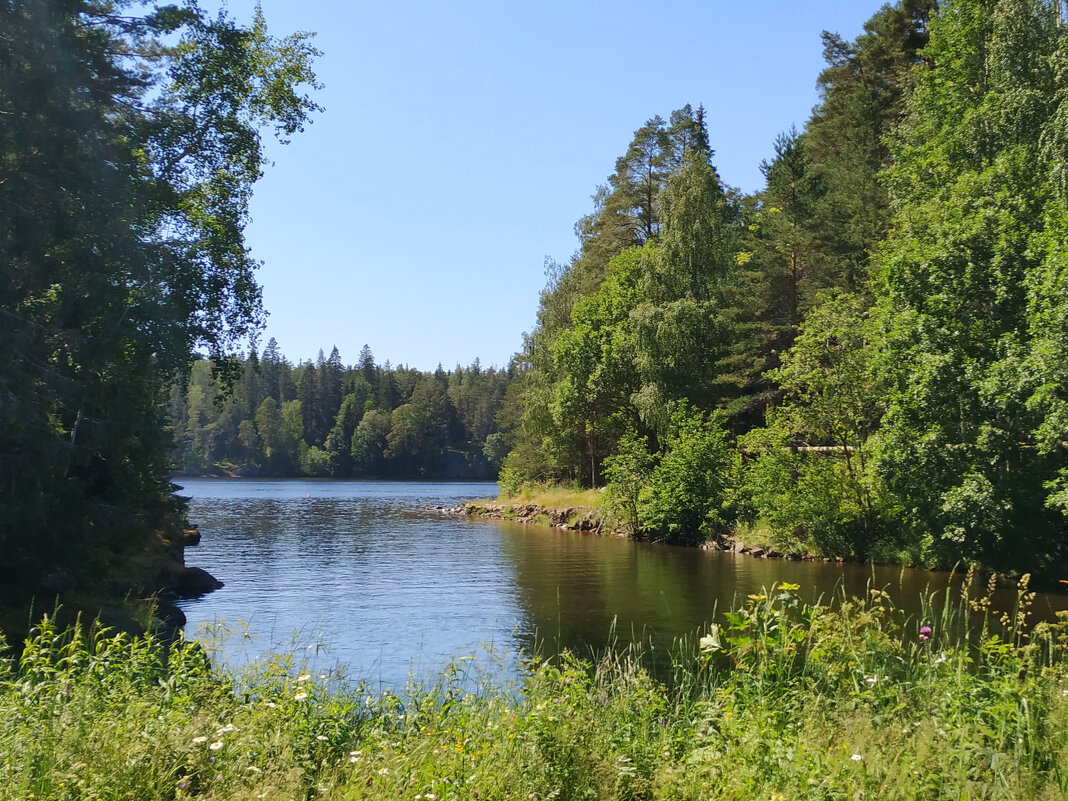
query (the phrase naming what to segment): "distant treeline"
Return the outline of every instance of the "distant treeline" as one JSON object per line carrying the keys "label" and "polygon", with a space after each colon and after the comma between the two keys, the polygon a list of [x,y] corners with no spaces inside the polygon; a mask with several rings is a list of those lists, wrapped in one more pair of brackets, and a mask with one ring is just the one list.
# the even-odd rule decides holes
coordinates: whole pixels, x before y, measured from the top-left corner
{"label": "distant treeline", "polygon": [[174,465],[185,472],[213,472],[224,468],[248,475],[382,478],[494,479],[505,452],[499,417],[516,372],[482,367],[477,359],[471,366],[425,372],[403,366],[377,365],[370,349],[365,345],[355,366],[344,366],[336,346],[327,358],[321,350],[317,361],[294,365],[282,355],[273,337],[261,354],[220,365],[204,359],[194,363],[188,384],[176,384],[171,393],[170,414],[176,441]]}

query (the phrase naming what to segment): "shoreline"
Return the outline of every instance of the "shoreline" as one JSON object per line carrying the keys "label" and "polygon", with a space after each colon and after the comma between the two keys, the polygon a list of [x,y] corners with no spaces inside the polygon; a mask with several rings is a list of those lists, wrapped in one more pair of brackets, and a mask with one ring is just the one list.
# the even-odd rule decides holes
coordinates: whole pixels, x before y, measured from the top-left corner
{"label": "shoreline", "polygon": [[[570,506],[553,506],[527,502],[496,502],[480,500],[461,503],[453,507],[438,506],[426,508],[440,513],[501,520],[569,531],[628,539],[624,531],[607,527],[602,507],[578,505]],[[714,550],[771,559],[780,558],[792,561],[804,561],[834,563],[847,563],[857,561],[846,557],[781,552],[757,545],[748,545],[730,535],[720,542],[709,540],[692,547],[702,550]],[[650,540],[656,545],[660,541]]]}
{"label": "shoreline", "polygon": [[[596,506],[555,506],[524,502],[494,501],[486,499],[458,504],[452,507],[438,506],[425,507],[430,511],[473,518],[495,519],[572,532],[630,539],[623,531],[606,527],[603,508]],[[902,568],[932,572],[957,572],[956,569],[890,562],[872,562],[841,555],[829,556],[781,551],[755,544],[747,544],[734,535],[728,535],[721,541],[706,541],[695,546],[678,545],[706,551],[715,551],[757,558],[832,564],[850,564]],[[1047,592],[1066,593],[1068,588],[1065,583],[1036,570],[1030,572],[1032,586]],[[1000,587],[1014,587],[1022,574],[975,567],[977,574],[985,578],[995,574]],[[641,541],[653,544],[665,544],[656,540]]]}

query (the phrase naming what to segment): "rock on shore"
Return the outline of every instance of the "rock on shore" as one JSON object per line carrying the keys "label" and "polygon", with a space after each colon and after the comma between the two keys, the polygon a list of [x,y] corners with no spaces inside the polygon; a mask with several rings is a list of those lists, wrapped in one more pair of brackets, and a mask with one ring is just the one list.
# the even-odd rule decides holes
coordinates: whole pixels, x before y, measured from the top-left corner
{"label": "rock on shore", "polygon": [[585,506],[551,507],[538,504],[522,503],[486,503],[470,502],[460,504],[454,507],[428,507],[429,509],[443,513],[476,517],[486,517],[524,523],[531,523],[550,526],[562,530],[568,530],[592,533],[612,533],[605,529],[601,508]]}

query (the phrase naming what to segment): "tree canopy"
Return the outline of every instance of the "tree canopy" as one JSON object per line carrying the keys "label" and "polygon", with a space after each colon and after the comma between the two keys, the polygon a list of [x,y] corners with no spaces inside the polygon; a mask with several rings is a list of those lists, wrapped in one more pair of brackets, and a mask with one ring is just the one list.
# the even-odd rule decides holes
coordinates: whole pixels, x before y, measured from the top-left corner
{"label": "tree canopy", "polygon": [[1,586],[18,587],[59,563],[83,575],[91,571],[110,545],[138,539],[173,516],[162,402],[167,383],[184,373],[194,347],[207,349],[225,369],[227,354],[259,330],[263,315],[254,262],[243,241],[250,192],[265,164],[260,130],[271,126],[282,140],[298,132],[317,108],[308,92],[317,86],[310,64],[317,54],[305,33],[278,39],[269,35],[259,11],[247,27],[222,14],[211,18],[191,2],[148,9],[131,2],[11,0],[0,4],[0,263],[0,504]]}
{"label": "tree canopy", "polygon": [[[1061,4],[1042,0],[902,0],[877,11],[854,42],[825,31],[820,101],[803,130],[787,130],[773,142],[762,191],[746,198],[720,184],[711,163],[712,149],[700,135],[675,159],[666,124],[657,116],[641,128],[581,227],[582,251],[543,292],[539,325],[527,340],[522,433],[505,463],[510,483],[545,476],[600,484],[606,463],[610,502],[635,534],[683,541],[713,530],[708,521],[764,528],[782,549],[949,566],[958,560],[1001,568],[1051,570],[1068,562],[1064,538],[1068,476],[1063,245],[1066,222],[1065,54],[1068,43]],[[653,499],[689,497],[691,436],[716,424],[732,435],[735,455],[730,475],[703,490],[715,514],[672,527],[651,512]],[[668,473],[675,488],[662,495]]]}

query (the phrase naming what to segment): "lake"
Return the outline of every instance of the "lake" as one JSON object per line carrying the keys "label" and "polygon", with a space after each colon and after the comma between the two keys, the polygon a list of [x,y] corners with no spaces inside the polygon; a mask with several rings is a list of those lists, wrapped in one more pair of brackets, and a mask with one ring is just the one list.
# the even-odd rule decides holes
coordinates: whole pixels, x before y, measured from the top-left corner
{"label": "lake", "polygon": [[[643,543],[527,525],[446,515],[425,508],[497,495],[497,484],[234,479],[178,479],[181,495],[190,496],[190,520],[200,526],[202,543],[186,551],[186,564],[205,568],[226,585],[203,598],[181,602],[189,632],[221,621],[236,634],[224,649],[227,660],[252,660],[271,651],[293,651],[319,665],[346,665],[348,677],[400,689],[410,675],[424,678],[451,658],[492,649],[506,657],[521,650],[600,652],[610,643],[645,640],[664,663],[673,640],[704,627],[719,609],[783,580],[799,584],[805,599],[827,598],[841,590],[862,596],[870,586],[887,587],[897,603],[917,608],[922,592],[946,588],[949,575],[908,569],[764,559],[730,553]],[[1039,595],[1035,613],[1045,617],[1068,606],[1065,595]],[[1005,592],[995,601],[1010,607],[1013,593]]]}

